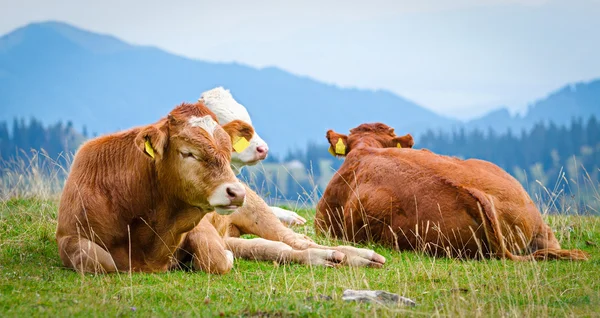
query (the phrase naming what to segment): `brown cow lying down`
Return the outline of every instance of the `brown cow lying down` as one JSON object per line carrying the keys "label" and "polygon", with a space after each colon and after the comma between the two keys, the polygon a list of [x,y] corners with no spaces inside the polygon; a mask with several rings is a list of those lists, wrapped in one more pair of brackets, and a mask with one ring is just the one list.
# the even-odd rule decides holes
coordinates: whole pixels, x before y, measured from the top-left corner
{"label": "brown cow lying down", "polygon": [[[154,272],[165,271],[190,254],[202,254],[196,250],[206,248],[192,235],[187,235],[200,221],[207,212],[216,211],[221,214],[230,214],[245,201],[245,188],[237,179],[229,166],[233,139],[252,138],[253,127],[239,121],[234,121],[222,127],[217,124],[215,115],[201,103],[179,105],[166,117],[153,124],[97,138],[86,142],[77,153],[61,197],[56,235],[61,259],[66,266],[81,272],[100,272],[131,271]],[[211,262],[195,264],[197,269],[220,273],[228,272],[233,264],[233,257],[214,228],[207,228],[202,237],[210,240],[213,252]]]}
{"label": "brown cow lying down", "polygon": [[435,154],[427,150],[414,150],[412,135],[396,136],[393,129],[381,123],[371,124],[363,124],[351,130],[348,136],[329,131],[326,136],[335,154],[346,157],[345,161],[326,189],[318,204],[315,225],[317,232],[354,241],[373,240],[401,250],[422,250],[434,255],[465,258],[475,258],[492,256],[514,260],[553,259],[587,260],[586,254],[578,250],[562,250],[550,227],[545,224],[539,211],[519,182],[497,166],[489,162],[475,159],[464,160]]}
{"label": "brown cow lying down", "polygon": [[[352,266],[366,266],[381,267],[385,262],[385,258],[371,250],[344,246],[328,246],[318,245],[309,238],[295,232],[284,225],[273,211],[273,207],[269,207],[260,196],[250,189],[246,187],[246,203],[234,213],[226,216],[213,213],[208,214],[201,222],[198,227],[191,232],[196,237],[195,242],[200,242],[207,247],[196,251],[206,254],[197,255],[193,258],[194,263],[211,261],[212,245],[209,238],[203,238],[203,233],[207,233],[206,229],[214,226],[223,237],[227,248],[232,251],[235,257],[256,260],[276,261],[284,263],[293,262],[304,264],[332,266],[339,264],[344,264]],[[249,123],[250,118],[244,106],[236,102],[228,91],[219,87],[202,94],[202,100],[216,115],[221,124],[226,124],[234,120],[242,120]],[[246,149],[234,147],[232,156],[237,166],[235,170],[239,170],[242,166],[256,163],[257,159],[261,160],[266,157],[250,142]],[[261,237],[253,239],[243,239],[238,237],[243,234],[253,234]],[[267,148],[266,143],[261,139],[261,145]]]}

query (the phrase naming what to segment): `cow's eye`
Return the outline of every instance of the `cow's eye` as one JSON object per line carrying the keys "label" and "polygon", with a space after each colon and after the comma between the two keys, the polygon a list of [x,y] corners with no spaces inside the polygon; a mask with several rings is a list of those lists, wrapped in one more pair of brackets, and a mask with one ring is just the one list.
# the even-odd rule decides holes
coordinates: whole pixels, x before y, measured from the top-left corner
{"label": "cow's eye", "polygon": [[200,160],[199,159],[197,156],[190,152],[180,152],[183,158],[192,158],[196,160]]}

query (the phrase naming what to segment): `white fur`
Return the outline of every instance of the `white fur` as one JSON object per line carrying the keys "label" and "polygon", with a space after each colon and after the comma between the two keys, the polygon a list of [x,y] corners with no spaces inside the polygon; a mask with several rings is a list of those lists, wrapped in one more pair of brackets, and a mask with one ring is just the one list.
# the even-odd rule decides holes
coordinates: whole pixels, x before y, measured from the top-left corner
{"label": "white fur", "polygon": [[234,255],[231,251],[227,250],[225,250],[226,256],[229,263],[229,264],[233,266],[234,260]]}
{"label": "white fur", "polygon": [[201,94],[200,100],[216,115],[220,124],[225,124],[237,119],[252,125],[252,121],[246,108],[234,99],[229,90],[227,90],[222,87],[218,87]]}
{"label": "white fur", "polygon": [[358,248],[350,246],[339,246],[338,245],[337,250],[347,255],[358,256],[365,259],[372,260],[375,255],[375,251],[367,249],[362,248]]}
{"label": "white fur", "polygon": [[295,212],[284,209],[277,207],[271,207],[272,213],[275,214],[280,221],[291,226],[292,225],[302,225],[306,223],[306,219],[305,219],[296,213]]}
{"label": "white fur", "polygon": [[[234,120],[240,120],[252,125],[252,121],[246,108],[235,100],[229,91],[220,86],[211,90],[202,93],[200,99],[217,117],[219,124],[224,125]],[[240,153],[232,152],[231,164],[234,172],[239,173],[244,166],[256,164],[259,160],[259,155],[257,151],[258,146],[268,149],[267,143],[255,131],[254,136],[249,140],[250,146]]]}
{"label": "white fur", "polygon": [[[203,102],[217,117],[219,124],[224,125],[234,120],[240,120],[252,125],[250,116],[246,108],[235,100],[230,92],[222,87],[217,87],[201,94],[199,101]],[[268,148],[267,143],[255,132],[250,142],[250,146],[240,153],[232,152],[231,167],[237,175],[244,166],[256,164],[259,157],[256,149],[260,146]],[[272,211],[281,222],[291,225],[299,224],[303,224],[307,221],[295,212],[275,207],[271,207]]]}
{"label": "white fur", "polygon": [[205,115],[207,116],[200,117],[192,116],[188,121],[190,125],[195,127],[199,127],[203,129],[208,132],[211,136],[213,136],[215,128],[216,128],[218,124],[214,121],[210,115]]}
{"label": "white fur", "polygon": [[245,192],[244,186],[239,182],[232,183],[224,183],[218,186],[209,197],[208,201],[211,206],[215,207],[215,211],[219,214],[224,215],[228,215],[235,212],[236,208],[231,209],[229,208],[223,208],[232,205],[231,200],[227,194],[227,188],[233,188],[237,190],[241,190]]}

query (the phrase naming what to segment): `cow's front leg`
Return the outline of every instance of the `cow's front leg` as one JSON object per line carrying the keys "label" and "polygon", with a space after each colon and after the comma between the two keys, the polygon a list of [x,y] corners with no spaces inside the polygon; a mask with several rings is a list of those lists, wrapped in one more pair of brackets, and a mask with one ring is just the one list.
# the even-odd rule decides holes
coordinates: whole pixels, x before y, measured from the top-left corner
{"label": "cow's front leg", "polygon": [[225,248],[225,243],[214,227],[207,218],[203,218],[198,225],[188,232],[180,248],[179,254],[182,255],[186,254],[191,255],[194,269],[204,271],[208,273],[219,274],[223,274],[227,273],[232,269],[234,260],[233,253]]}
{"label": "cow's front leg", "polygon": [[354,267],[362,267],[366,266],[370,267],[381,268],[384,264],[386,260],[383,256],[370,249],[358,248],[350,246],[327,246],[318,244],[306,237],[300,234],[294,233],[295,236],[290,235],[285,237],[283,242],[290,242],[289,244],[295,249],[301,250],[310,249],[333,250],[340,252],[346,256],[343,265],[346,265]]}
{"label": "cow's front leg", "polygon": [[319,249],[324,250],[335,250],[344,254],[347,256],[344,263],[350,266],[364,266],[381,267],[385,262],[385,258],[371,250],[355,248],[350,246],[344,246],[332,247],[320,245],[305,235],[297,233],[282,224],[270,210],[270,207],[251,189],[247,188],[246,193],[246,203],[234,213],[230,215],[233,224],[239,229],[241,233],[253,234],[267,240],[281,242],[295,250]]}
{"label": "cow's front leg", "polygon": [[343,264],[355,267],[362,267],[366,266],[380,268],[383,266],[386,260],[383,256],[370,249],[358,248],[350,246],[328,246],[317,244],[308,237],[304,235],[296,233],[290,230],[289,232],[281,232],[286,234],[281,237],[281,241],[291,246],[292,248],[300,250],[311,249],[334,250],[342,253],[347,256],[343,263]]}
{"label": "cow's front leg", "polygon": [[253,234],[265,239],[273,241],[280,241],[296,249],[307,249],[312,240],[305,236],[296,233],[291,229],[287,227],[279,220],[274,212],[272,207],[269,207],[259,195],[249,188],[246,188],[246,201],[243,206],[237,209],[237,211],[229,216],[232,225],[239,229],[241,234]]}
{"label": "cow's front leg", "polygon": [[109,273],[118,271],[116,264],[111,255],[103,248],[97,244],[83,237],[72,235],[74,236],[63,236],[58,239],[58,247],[61,259],[64,265],[82,273]]}
{"label": "cow's front leg", "polygon": [[296,250],[282,242],[272,241],[260,238],[246,239],[231,237],[224,238],[227,248],[231,250],[236,257],[250,260],[265,261],[275,261],[279,263],[289,263],[293,262],[302,264],[313,265],[318,265],[332,267],[336,266],[344,262],[345,258],[344,254],[338,251],[330,249],[314,249]]}

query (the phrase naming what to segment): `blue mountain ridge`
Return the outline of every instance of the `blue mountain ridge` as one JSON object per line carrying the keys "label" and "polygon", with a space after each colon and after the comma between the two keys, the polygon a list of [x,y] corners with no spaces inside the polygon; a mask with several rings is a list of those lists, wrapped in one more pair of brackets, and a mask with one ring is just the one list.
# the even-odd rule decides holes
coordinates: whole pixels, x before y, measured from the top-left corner
{"label": "blue mountain ridge", "polygon": [[531,127],[535,124],[541,122],[547,123],[552,122],[559,125],[569,125],[574,118],[579,118],[586,119],[593,115],[600,119],[600,79],[596,79],[585,83],[581,82],[567,85],[551,93],[547,96],[529,105],[527,111],[524,115],[511,115],[505,107],[491,112],[480,118],[466,123],[467,128],[473,129],[476,128],[484,130],[490,127],[497,132],[505,132],[510,128],[514,133]]}
{"label": "blue mountain ridge", "polygon": [[[396,128],[397,133],[411,133],[416,136],[428,129],[447,130],[463,125],[460,121],[442,116],[390,92],[338,87],[271,67],[259,69],[235,63],[211,63],[178,56],[153,47],[130,45],[114,37],[91,32],[60,22],[44,22],[30,24],[0,37],[0,120],[11,120],[15,117],[36,117],[46,124],[71,120],[76,127],[86,126],[88,131],[100,134],[156,121],[179,103],[195,101],[203,91],[220,86],[231,90],[235,98],[247,107],[253,119],[255,128],[278,154],[290,149],[304,147],[307,142],[323,143],[326,130],[331,129],[342,132],[365,122],[383,122]],[[467,127],[490,126],[500,130],[521,121],[524,127],[538,118],[547,118],[564,122],[574,115],[599,114],[600,80],[586,84],[576,84],[574,90],[569,86],[532,105],[525,119],[504,114],[504,120],[497,120],[495,111],[473,122],[465,123]]]}

